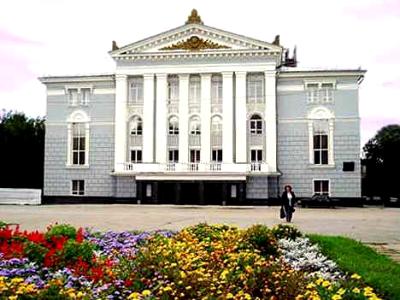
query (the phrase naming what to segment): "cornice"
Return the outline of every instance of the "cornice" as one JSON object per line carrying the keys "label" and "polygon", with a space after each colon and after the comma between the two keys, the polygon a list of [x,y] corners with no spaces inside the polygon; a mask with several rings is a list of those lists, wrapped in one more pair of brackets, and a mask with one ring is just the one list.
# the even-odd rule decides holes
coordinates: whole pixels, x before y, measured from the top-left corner
{"label": "cornice", "polygon": [[44,84],[51,83],[58,83],[65,82],[72,83],[77,82],[75,83],[84,82],[88,82],[109,81],[114,81],[116,75],[112,74],[101,74],[97,75],[86,75],[64,76],[46,76],[37,78]]}

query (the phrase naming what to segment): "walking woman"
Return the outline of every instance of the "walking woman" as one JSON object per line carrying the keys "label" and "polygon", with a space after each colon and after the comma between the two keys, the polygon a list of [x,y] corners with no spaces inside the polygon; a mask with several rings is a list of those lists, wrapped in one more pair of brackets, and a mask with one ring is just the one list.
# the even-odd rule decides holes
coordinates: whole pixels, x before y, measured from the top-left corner
{"label": "walking woman", "polygon": [[285,217],[286,215],[286,220],[287,222],[291,222],[292,218],[292,216],[295,210],[294,207],[296,200],[296,198],[291,186],[290,185],[286,185],[284,189],[284,191],[281,198],[282,203],[282,207],[284,211]]}

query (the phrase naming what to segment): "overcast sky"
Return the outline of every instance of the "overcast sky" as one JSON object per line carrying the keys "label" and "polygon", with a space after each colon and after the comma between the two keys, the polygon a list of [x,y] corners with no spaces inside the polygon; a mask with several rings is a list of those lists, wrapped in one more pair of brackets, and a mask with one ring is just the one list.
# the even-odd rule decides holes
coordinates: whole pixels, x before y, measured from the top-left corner
{"label": "overcast sky", "polygon": [[206,25],[271,42],[276,34],[280,34],[282,46],[293,48],[297,44],[299,67],[361,68],[368,70],[360,91],[360,105],[362,144],[372,137],[381,126],[400,122],[400,0],[383,0],[287,1],[249,0],[245,1],[187,0],[149,1],[119,0],[108,1],[94,0],[2,0],[0,12],[0,109],[21,111],[32,117],[46,115],[45,88],[36,78],[45,75],[62,75],[104,73],[113,71],[114,63],[107,53],[111,48],[111,41],[115,40],[121,46],[181,25],[185,22],[192,8],[196,8]]}

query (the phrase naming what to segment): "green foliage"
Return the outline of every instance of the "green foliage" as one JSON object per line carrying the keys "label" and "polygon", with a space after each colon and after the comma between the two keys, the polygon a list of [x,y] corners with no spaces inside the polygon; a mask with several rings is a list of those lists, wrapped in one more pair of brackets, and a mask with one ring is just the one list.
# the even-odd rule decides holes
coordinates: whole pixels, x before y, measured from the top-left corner
{"label": "green foliage", "polygon": [[266,256],[271,255],[276,255],[278,247],[277,246],[277,241],[272,231],[265,225],[258,224],[250,227],[244,232],[243,238],[245,242],[249,243],[256,249],[260,251],[262,255]]}
{"label": "green foliage", "polygon": [[364,186],[366,189],[365,193],[369,196],[382,196],[386,198],[391,197],[400,197],[400,193],[397,187],[397,174],[400,167],[400,125],[388,125],[379,130],[375,136],[367,142],[363,149],[365,154],[365,160],[362,162],[366,165],[367,171]]}
{"label": "green foliage", "polygon": [[53,236],[57,236],[58,237],[62,236],[67,237],[70,239],[75,239],[77,234],[77,230],[72,226],[68,224],[58,224],[51,226],[47,232],[46,231],[45,237],[49,242]]}
{"label": "green foliage", "polygon": [[277,224],[279,225],[274,226],[271,231],[273,235],[274,235],[276,239],[280,239],[285,238],[293,240],[297,238],[302,236],[302,234],[296,227],[289,225],[281,224]]}
{"label": "green foliage", "polygon": [[45,256],[48,251],[49,250],[45,247],[37,243],[29,241],[26,241],[25,244],[25,253],[26,255],[30,260],[40,264],[43,263],[44,259]]}
{"label": "green foliage", "polygon": [[68,240],[65,244],[62,253],[62,260],[66,263],[73,261],[79,258],[88,263],[91,263],[93,256],[94,246],[90,243],[85,241],[81,243],[79,243],[73,240]]}
{"label": "green foliage", "polygon": [[0,220],[0,229],[2,229],[6,227],[7,225],[7,223],[3,221]]}
{"label": "green foliage", "polygon": [[[44,122],[44,118],[28,118],[25,114],[11,111],[7,112],[0,110],[0,164],[1,168],[0,179],[0,187],[15,188],[43,188],[44,145],[45,127]],[[22,172],[15,172],[15,170],[25,170]]]}
{"label": "green foliage", "polygon": [[200,224],[187,228],[187,231],[194,235],[195,237],[199,239],[199,241],[203,241],[220,240],[222,237],[222,233],[227,231],[230,230],[235,230],[235,228],[227,226],[228,225],[209,225],[206,223],[200,223]]}
{"label": "green foliage", "polygon": [[337,237],[314,235],[310,235],[310,239],[321,247],[322,253],[337,263],[341,269],[350,273],[355,273],[360,274],[366,283],[376,288],[380,294],[384,294],[386,299],[400,300],[400,264],[396,263],[386,256],[377,254],[374,250],[366,246],[361,243],[345,237]]}

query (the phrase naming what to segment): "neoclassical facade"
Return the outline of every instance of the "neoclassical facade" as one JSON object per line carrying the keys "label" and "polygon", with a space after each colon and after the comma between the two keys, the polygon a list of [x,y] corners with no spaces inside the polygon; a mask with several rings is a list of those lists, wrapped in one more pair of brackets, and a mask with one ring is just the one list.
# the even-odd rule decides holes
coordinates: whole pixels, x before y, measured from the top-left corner
{"label": "neoclassical facade", "polygon": [[358,89],[366,71],[345,69],[335,70],[310,70],[297,68],[295,50],[290,57],[289,50],[280,45],[278,35],[272,43],[261,41],[204,25],[199,15],[194,9],[184,25],[137,42],[119,48],[114,41],[110,53],[116,64],[115,73],[83,76],[58,76],[39,78],[47,86],[47,105],[44,197],[49,201],[121,201],[145,203],[210,204],[242,204],[276,199],[285,184],[291,184],[299,197],[309,197],[315,194],[325,194],[337,198],[357,198],[361,197],[360,178],[360,126],[358,106]]}

